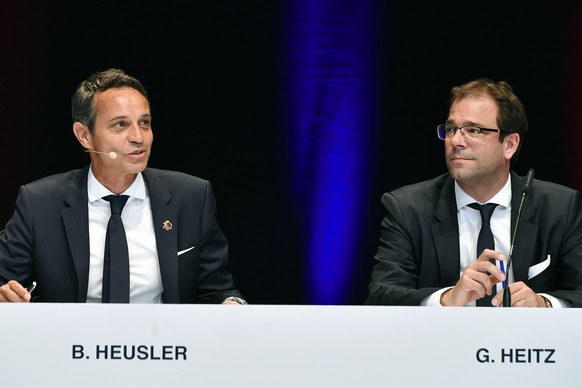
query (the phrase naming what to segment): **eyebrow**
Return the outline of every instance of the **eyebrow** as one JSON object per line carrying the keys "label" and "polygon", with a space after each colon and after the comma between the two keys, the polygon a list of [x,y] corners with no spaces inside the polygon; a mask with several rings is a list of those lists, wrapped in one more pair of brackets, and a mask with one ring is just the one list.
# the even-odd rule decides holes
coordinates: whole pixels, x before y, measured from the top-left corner
{"label": "eyebrow", "polygon": [[[116,121],[121,120],[126,120],[130,117],[126,115],[119,115],[121,116],[116,116],[106,121],[107,123]],[[151,119],[152,117],[151,113],[146,113],[140,116],[139,115],[139,119],[143,119],[146,118]]]}
{"label": "eyebrow", "polygon": [[120,115],[122,116],[116,116],[106,121],[108,122],[112,122],[114,121],[127,119],[128,116]]}
{"label": "eyebrow", "polygon": [[[464,122],[461,126],[472,126],[487,127],[482,124],[470,121],[466,121],[468,122]],[[446,124],[456,125],[453,121],[449,120],[446,120],[445,123]]]}

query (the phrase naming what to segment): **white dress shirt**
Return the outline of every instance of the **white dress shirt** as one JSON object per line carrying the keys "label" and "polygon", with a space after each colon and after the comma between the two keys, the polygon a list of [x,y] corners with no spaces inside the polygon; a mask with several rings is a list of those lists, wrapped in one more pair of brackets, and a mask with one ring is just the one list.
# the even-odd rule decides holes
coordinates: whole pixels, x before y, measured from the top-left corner
{"label": "white dress shirt", "polygon": [[[459,279],[469,264],[477,260],[477,243],[481,225],[481,216],[479,210],[467,206],[477,201],[464,192],[455,180],[455,191],[459,231],[460,257],[460,268]],[[512,195],[511,186],[511,175],[509,175],[507,182],[501,190],[486,203],[494,203],[498,205],[493,212],[490,223],[495,243],[495,250],[500,252],[508,259],[511,242],[511,199]],[[453,287],[447,287],[432,294],[423,301],[420,305],[433,306],[440,306],[440,298],[443,292]],[[565,305],[557,298],[544,294],[539,294],[549,299],[554,307],[561,307]],[[509,284],[515,282],[511,265],[506,276]],[[503,288],[503,283],[498,283],[495,291],[500,292]],[[476,306],[475,300],[465,306]],[[498,268],[500,267],[500,262],[496,261]],[[508,263],[504,263],[506,270]]]}
{"label": "white dress shirt", "polygon": [[[132,185],[121,194],[130,196],[121,215],[127,238],[130,264],[130,303],[162,303],[161,296],[163,291],[149,196],[141,172]],[[87,299],[87,303],[100,303],[102,299],[102,288],[103,270],[106,230],[110,214],[110,204],[101,197],[113,194],[93,177],[92,169],[89,169],[88,182],[88,201],[90,257],[89,281]]]}
{"label": "white dress shirt", "polygon": [[[477,201],[465,193],[455,181],[455,191],[459,229],[460,257],[460,272],[459,277],[463,274],[467,266],[471,263],[477,260],[477,243],[482,223],[481,218],[480,211],[467,206]],[[511,178],[510,176],[503,188],[493,197],[485,203],[492,203],[497,204],[490,221],[491,229],[494,236],[495,246],[495,250],[502,253],[507,258],[510,250],[511,222]],[[510,265],[508,280],[510,284],[514,281],[513,276],[513,272]],[[497,292],[502,290],[502,283],[497,283]],[[496,261],[497,267],[500,268],[500,262]],[[475,305],[474,301],[471,305]]]}

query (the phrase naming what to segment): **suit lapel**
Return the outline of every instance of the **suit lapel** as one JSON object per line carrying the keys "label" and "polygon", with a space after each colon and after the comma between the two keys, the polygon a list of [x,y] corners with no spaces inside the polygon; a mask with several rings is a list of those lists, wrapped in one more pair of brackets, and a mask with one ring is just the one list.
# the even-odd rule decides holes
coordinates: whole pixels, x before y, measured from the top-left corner
{"label": "suit lapel", "polygon": [[179,303],[178,280],[178,262],[177,257],[178,247],[177,240],[178,226],[177,209],[170,205],[171,199],[171,195],[159,179],[152,170],[146,169],[143,173],[144,180],[146,184],[150,198],[157,249],[163,287],[163,299],[165,303]]}
{"label": "suit lapel", "polygon": [[460,260],[458,222],[455,196],[454,191],[454,180],[449,177],[445,183],[436,206],[434,214],[436,221],[431,227],[440,268],[441,284],[454,284],[459,279],[460,267]]}
{"label": "suit lapel", "polygon": [[[453,179],[448,179],[443,188],[435,210],[436,223],[431,226],[441,272],[441,279],[446,282],[457,281],[460,271],[459,256],[458,224],[454,188],[454,183]],[[515,281],[527,281],[529,267],[535,254],[535,242],[538,231],[538,226],[532,222],[534,215],[529,197],[526,196],[515,240],[516,248],[512,254],[511,263]],[[523,179],[516,174],[512,172],[512,192],[511,239],[513,235],[523,188]],[[450,272],[452,267],[455,272]]]}
{"label": "suit lapel", "polygon": [[87,185],[87,178],[89,165],[83,169],[79,170],[71,180],[69,187],[64,198],[66,205],[61,212],[63,222],[67,237],[67,242],[71,253],[77,276],[78,284],[78,302],[85,302],[87,297],[89,266],[89,250],[88,204]]}

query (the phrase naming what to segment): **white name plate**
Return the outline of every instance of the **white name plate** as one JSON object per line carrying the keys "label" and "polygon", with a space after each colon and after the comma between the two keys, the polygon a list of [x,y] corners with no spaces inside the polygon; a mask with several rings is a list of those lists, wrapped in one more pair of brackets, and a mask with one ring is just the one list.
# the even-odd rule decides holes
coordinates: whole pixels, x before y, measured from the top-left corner
{"label": "white name plate", "polygon": [[489,387],[496,386],[559,387],[576,386],[582,363],[582,309],[454,308],[358,306],[206,305],[112,305],[90,304],[5,304],[0,304],[0,380],[3,387],[198,387],[318,387]]}

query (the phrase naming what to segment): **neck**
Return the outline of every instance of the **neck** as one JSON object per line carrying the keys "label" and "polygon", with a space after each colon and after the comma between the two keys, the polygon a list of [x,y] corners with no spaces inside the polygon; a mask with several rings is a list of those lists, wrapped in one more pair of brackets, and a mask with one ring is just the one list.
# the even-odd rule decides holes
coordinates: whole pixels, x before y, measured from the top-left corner
{"label": "neck", "polygon": [[100,183],[114,194],[119,195],[129,188],[136,180],[137,174],[126,174],[111,176],[113,175],[109,175],[97,174],[94,170],[93,172],[94,176]]}
{"label": "neck", "polygon": [[482,179],[477,182],[466,182],[457,181],[462,190],[480,203],[485,203],[495,196],[505,185],[509,177],[509,173],[503,177],[495,176],[488,179]]}

